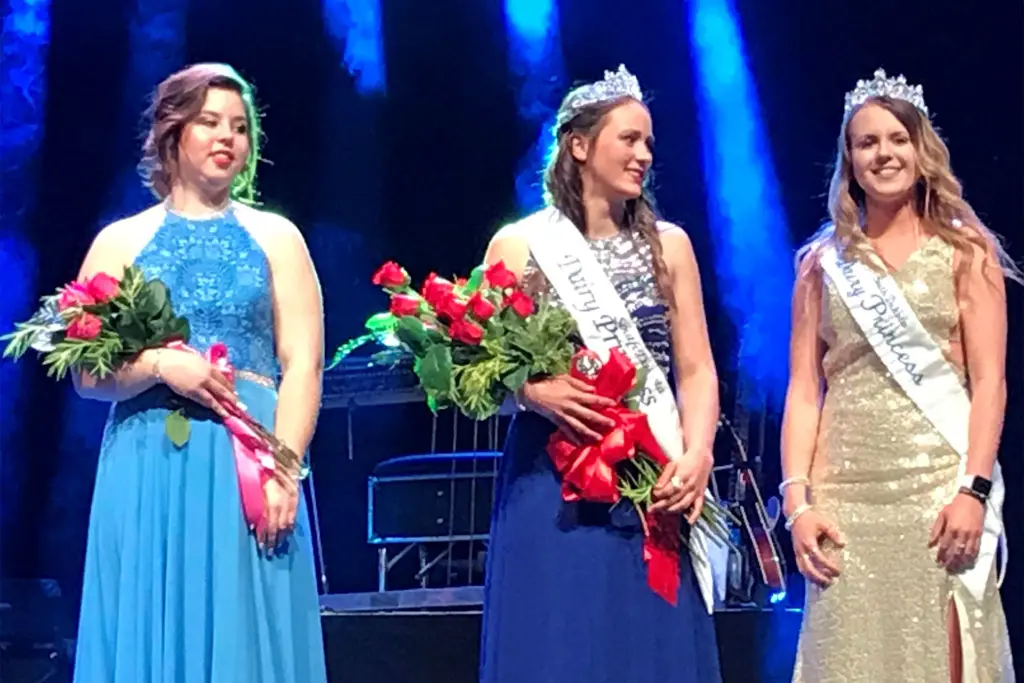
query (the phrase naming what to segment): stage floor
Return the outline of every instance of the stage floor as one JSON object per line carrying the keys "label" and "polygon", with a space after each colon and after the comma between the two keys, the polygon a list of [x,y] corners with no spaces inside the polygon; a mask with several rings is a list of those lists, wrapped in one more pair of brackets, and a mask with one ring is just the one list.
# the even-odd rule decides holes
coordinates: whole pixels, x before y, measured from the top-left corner
{"label": "stage floor", "polygon": [[[477,683],[477,670],[482,592],[478,586],[365,593],[321,595],[321,608],[327,664],[330,683]],[[715,618],[724,683],[790,683],[801,614],[798,609],[729,609],[716,612]]]}

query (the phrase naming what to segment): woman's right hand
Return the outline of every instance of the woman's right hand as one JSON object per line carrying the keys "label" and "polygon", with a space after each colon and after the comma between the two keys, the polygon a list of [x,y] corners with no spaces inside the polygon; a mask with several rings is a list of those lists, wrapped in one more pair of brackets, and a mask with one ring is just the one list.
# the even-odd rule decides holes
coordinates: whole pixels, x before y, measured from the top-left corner
{"label": "woman's right hand", "polygon": [[614,421],[600,414],[597,410],[617,405],[613,400],[596,394],[592,386],[569,375],[559,375],[554,377],[528,382],[523,387],[521,391],[523,401],[529,408],[553,421],[570,440],[579,445],[587,441],[595,442],[601,440],[601,433],[598,428],[610,429],[616,425]]}
{"label": "woman's right hand", "polygon": [[157,361],[161,381],[177,394],[208,408],[222,418],[227,417],[227,413],[221,405],[222,402],[237,403],[238,398],[230,381],[208,361],[199,355],[185,351],[170,349],[161,349]]}
{"label": "woman's right hand", "polygon": [[840,573],[838,566],[826,556],[821,545],[827,538],[839,547],[845,546],[845,541],[835,525],[823,515],[813,508],[799,515],[792,525],[791,535],[798,568],[802,575],[822,587],[828,587]]}

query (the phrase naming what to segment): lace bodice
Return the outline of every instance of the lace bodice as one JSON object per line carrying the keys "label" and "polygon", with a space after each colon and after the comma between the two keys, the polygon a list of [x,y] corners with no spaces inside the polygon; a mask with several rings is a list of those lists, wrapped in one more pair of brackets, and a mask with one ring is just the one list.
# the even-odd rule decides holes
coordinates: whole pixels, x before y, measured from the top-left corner
{"label": "lace bodice", "polygon": [[266,255],[238,219],[236,211],[230,208],[224,212],[208,218],[189,218],[163,210],[162,224],[134,261],[149,278],[159,278],[168,286],[176,313],[188,319],[191,329],[190,345],[203,351],[219,340],[228,346],[232,365],[276,380],[279,368],[275,351],[270,270]]}

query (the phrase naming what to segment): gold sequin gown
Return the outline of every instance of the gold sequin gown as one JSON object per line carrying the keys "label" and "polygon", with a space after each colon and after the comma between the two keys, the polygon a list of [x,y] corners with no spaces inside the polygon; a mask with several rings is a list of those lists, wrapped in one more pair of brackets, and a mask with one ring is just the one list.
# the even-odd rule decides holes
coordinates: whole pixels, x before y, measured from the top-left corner
{"label": "gold sequin gown", "polygon": [[[843,572],[833,586],[821,590],[809,582],[794,679],[794,683],[950,683],[947,620],[948,606],[954,593],[963,607],[960,617],[964,650],[964,683],[1012,683],[1014,677],[1005,620],[994,572],[982,602],[975,601],[962,585],[935,562],[935,551],[928,548],[929,532],[941,508],[955,496],[958,457],[891,377],[869,344],[826,275],[820,334],[828,346],[823,362],[827,388],[811,475],[814,504],[846,535],[845,549],[828,548]],[[953,247],[934,236],[892,275],[924,326],[949,356],[951,339],[960,333],[953,277]]]}

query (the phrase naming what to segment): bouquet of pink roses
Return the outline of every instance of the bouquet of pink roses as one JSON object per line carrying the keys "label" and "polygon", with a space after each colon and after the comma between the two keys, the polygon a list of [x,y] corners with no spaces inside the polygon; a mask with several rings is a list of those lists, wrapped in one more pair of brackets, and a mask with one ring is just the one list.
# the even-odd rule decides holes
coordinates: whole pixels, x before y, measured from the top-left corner
{"label": "bouquet of pink roses", "polygon": [[166,285],[158,280],[146,281],[140,269],[130,265],[120,280],[106,273],[99,273],[85,280],[73,282],[42,298],[42,307],[27,321],[16,325],[15,331],[0,338],[8,342],[3,355],[18,359],[31,348],[40,352],[49,375],[61,379],[71,370],[85,371],[101,379],[116,371],[121,365],[145,349],[163,346],[174,340],[187,342],[190,334],[188,321],[174,314]]}
{"label": "bouquet of pink roses", "polygon": [[[16,324],[14,331],[0,338],[7,343],[2,356],[19,359],[32,348],[40,353],[48,375],[60,379],[70,372],[84,372],[101,379],[111,375],[146,349],[163,347],[199,353],[187,345],[191,327],[186,319],[175,314],[168,289],[160,279],[146,280],[140,267],[127,266],[121,279],[102,272],[84,280],[75,281],[42,298],[42,306],[27,321]],[[226,416],[223,421],[231,436],[237,467],[244,516],[252,529],[262,529],[263,486],[272,476],[286,486],[294,486],[294,478],[304,478],[308,471],[301,458],[246,412],[241,405],[225,400],[220,403]],[[175,395],[169,399],[171,411],[164,422],[167,435],[178,448],[188,441],[190,429],[181,398]],[[234,371],[228,360],[227,346],[218,342],[204,356],[226,376],[231,377]]]}

